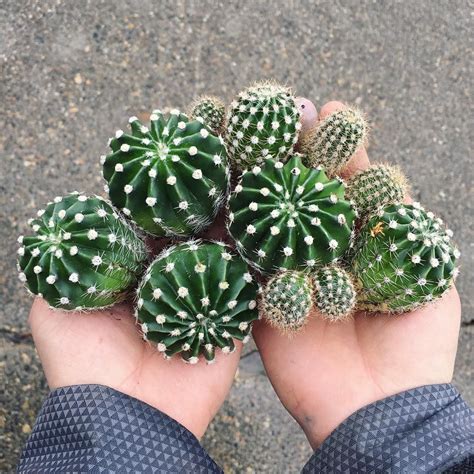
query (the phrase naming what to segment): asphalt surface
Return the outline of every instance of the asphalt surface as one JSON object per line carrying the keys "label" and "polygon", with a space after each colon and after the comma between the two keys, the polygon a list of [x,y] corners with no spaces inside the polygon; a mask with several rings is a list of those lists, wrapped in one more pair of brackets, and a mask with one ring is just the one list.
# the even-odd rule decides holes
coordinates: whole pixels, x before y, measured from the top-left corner
{"label": "asphalt surface", "polygon": [[[256,79],[273,78],[292,86],[298,94],[312,99],[318,107],[333,98],[357,105],[367,112],[371,125],[369,154],[373,160],[400,164],[412,181],[412,195],[444,218],[453,230],[462,253],[462,272],[457,284],[463,301],[463,320],[455,381],[469,401],[474,402],[473,360],[474,294],[474,242],[472,174],[472,98],[473,57],[469,39],[472,3],[465,1],[414,2],[336,1],[241,1],[237,2],[180,0],[156,2],[148,0],[90,2],[7,0],[0,5],[0,89],[2,108],[0,118],[0,364],[6,389],[0,392],[0,472],[11,472],[47,389],[26,323],[30,301],[17,280],[15,267],[16,237],[26,230],[26,220],[52,196],[77,189],[95,193],[102,187],[98,157],[106,150],[107,139],[117,128],[125,127],[128,116],[144,114],[157,107],[185,107],[197,93],[213,93],[229,102],[234,94]],[[311,452],[300,430],[278,402],[263,371],[258,354],[248,349],[232,392],[206,436],[205,445],[227,472],[297,472]]]}

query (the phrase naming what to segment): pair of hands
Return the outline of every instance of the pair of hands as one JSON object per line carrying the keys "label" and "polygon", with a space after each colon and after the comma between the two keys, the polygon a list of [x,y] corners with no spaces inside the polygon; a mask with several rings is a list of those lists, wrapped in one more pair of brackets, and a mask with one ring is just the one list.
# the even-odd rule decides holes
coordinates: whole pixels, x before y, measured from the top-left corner
{"label": "pair of hands", "polygon": [[[356,410],[375,401],[411,388],[428,384],[447,383],[452,379],[460,323],[461,307],[456,289],[452,288],[442,299],[421,309],[399,316],[380,314],[357,313],[350,320],[339,323],[328,322],[313,313],[307,325],[291,339],[272,328],[263,320],[255,322],[253,334],[269,378],[282,403],[303,429],[312,447],[316,449],[341,422]],[[50,388],[79,384],[100,384],[108,386],[145,402],[167,414],[185,426],[200,439],[230,390],[240,358],[242,344],[237,342],[235,352],[228,355],[218,353],[215,365],[200,363],[190,367],[177,357],[165,361],[154,347],[144,343],[136,328],[131,306],[124,303],[102,311],[72,314],[50,310],[44,300],[36,299],[30,313],[32,333]],[[361,149],[350,161],[342,177],[346,177],[370,165],[365,149]],[[308,106],[303,112],[303,132],[317,121],[317,115]],[[345,106],[340,102],[330,102],[321,108],[320,119]],[[213,228],[209,234],[222,233],[222,229]]]}

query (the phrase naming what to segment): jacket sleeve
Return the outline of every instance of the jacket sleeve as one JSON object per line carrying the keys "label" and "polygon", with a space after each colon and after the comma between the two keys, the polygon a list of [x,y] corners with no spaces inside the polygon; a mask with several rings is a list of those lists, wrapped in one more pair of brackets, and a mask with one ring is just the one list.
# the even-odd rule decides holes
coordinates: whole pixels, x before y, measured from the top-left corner
{"label": "jacket sleeve", "polygon": [[303,473],[362,473],[366,472],[375,473],[464,472],[474,472],[474,413],[451,384],[441,384],[421,387],[409,390],[374,403],[358,410],[337,427],[314,454],[303,469]]}
{"label": "jacket sleeve", "polygon": [[110,472],[131,473],[141,472],[222,473],[220,469],[204,450],[195,436],[179,423],[165,414],[143,402],[105,386],[97,385],[77,385],[57,389],[51,392],[42,407],[32,432],[23,450],[18,467],[18,473]]}

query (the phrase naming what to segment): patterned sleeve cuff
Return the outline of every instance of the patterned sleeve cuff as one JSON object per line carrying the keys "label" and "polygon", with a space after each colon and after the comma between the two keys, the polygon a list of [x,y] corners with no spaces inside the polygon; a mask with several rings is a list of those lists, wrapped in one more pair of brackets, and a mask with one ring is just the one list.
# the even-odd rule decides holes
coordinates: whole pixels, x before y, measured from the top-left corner
{"label": "patterned sleeve cuff", "polygon": [[442,471],[457,465],[468,465],[474,453],[474,413],[451,384],[441,384],[421,387],[409,390],[374,403],[358,410],[337,427],[314,454],[303,469],[303,473],[378,472],[425,472]]}
{"label": "patterned sleeve cuff", "polygon": [[218,473],[222,472],[204,450],[195,436],[179,423],[165,414],[145,403],[108,387],[99,385],[78,385],[56,389],[49,394],[39,414],[32,432],[22,453],[18,469],[18,473],[59,472],[155,472]]}

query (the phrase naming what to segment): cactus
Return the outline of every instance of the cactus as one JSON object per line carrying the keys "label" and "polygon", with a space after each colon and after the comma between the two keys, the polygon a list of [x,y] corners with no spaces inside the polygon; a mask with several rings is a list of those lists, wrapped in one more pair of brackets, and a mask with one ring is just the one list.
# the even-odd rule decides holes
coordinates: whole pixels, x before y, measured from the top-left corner
{"label": "cactus", "polygon": [[122,299],[129,287],[134,284],[147,256],[145,246],[131,227],[115,211],[110,204],[100,197],[75,193],[62,197],[57,197],[42,210],[38,211],[36,218],[29,221],[35,234],[17,239],[21,245],[18,251],[19,259],[20,280],[25,283],[31,292],[43,297],[51,307],[67,310],[78,310],[106,307]]}
{"label": "cactus", "polygon": [[347,108],[333,113],[327,117],[317,126],[310,132],[306,135],[301,144],[301,152],[308,156],[306,164],[311,167],[315,167],[321,165],[325,170],[328,176],[333,177],[338,174],[366,139],[367,131],[367,125],[362,114],[355,109]]}
{"label": "cactus", "polygon": [[316,271],[314,275],[315,295],[314,297],[315,305],[324,319],[332,321],[338,321],[347,318],[354,309],[356,301],[356,292],[351,277],[347,271],[338,265],[330,265]]}
{"label": "cactus", "polygon": [[302,163],[301,156],[296,154],[285,164],[268,159],[262,167],[256,166],[252,169],[243,173],[241,181],[230,196],[229,204],[230,208],[228,230],[236,242],[238,250],[247,261],[264,273],[270,273],[282,268],[302,270],[309,267],[321,266],[333,261],[342,256],[351,243],[352,229],[355,214],[349,202],[344,199],[344,184],[339,180],[329,180],[322,169],[308,169]]}
{"label": "cactus", "polygon": [[390,204],[396,204],[402,202],[407,192],[408,184],[406,178],[399,168],[383,164],[376,164],[363,171],[358,173],[349,180],[347,186],[347,197],[353,201],[359,215],[363,218],[367,218],[374,214],[379,208],[384,207]]}
{"label": "cactus", "polygon": [[260,306],[261,312],[270,324],[283,332],[294,332],[302,328],[307,321],[312,305],[313,288],[311,278],[303,272],[295,271],[285,271],[277,274],[269,280],[262,291]]}
{"label": "cactus", "polygon": [[226,164],[225,150],[222,138],[214,135],[199,121],[189,121],[188,117],[176,110],[172,110],[167,120],[158,109],[150,115],[151,127],[143,126],[136,117],[130,117],[131,135],[125,134],[119,129],[110,143],[113,153],[102,158],[104,178],[107,182],[106,189],[109,193],[112,203],[133,219],[143,230],[156,235],[186,235],[197,233],[210,224],[225,200],[229,179],[229,170]]}
{"label": "cactus", "polygon": [[425,211],[417,202],[412,205],[391,205],[383,209],[369,220],[360,231],[352,263],[353,273],[361,290],[359,297],[359,306],[368,310],[394,312],[402,312],[409,311],[441,296],[450,286],[457,275],[458,271],[455,265],[460,253],[451,241],[452,233],[449,229],[444,229],[442,219],[434,217],[433,213]]}
{"label": "cactus", "polygon": [[294,146],[298,139],[299,130],[301,129],[300,112],[296,105],[294,97],[289,89],[272,82],[262,82],[250,87],[238,95],[238,99],[232,102],[227,118],[226,146],[229,156],[229,160],[241,169],[247,168],[262,163],[269,158],[279,161],[285,161],[288,156],[292,154]]}
{"label": "cactus", "polygon": [[233,338],[247,342],[251,329],[251,324],[258,316],[255,299],[257,287],[250,274],[247,265],[224,244],[219,242],[205,243],[198,241],[190,241],[167,249],[153,262],[146,272],[138,291],[137,317],[141,324],[142,331],[146,339],[157,344],[157,349],[167,357],[180,353],[183,359],[192,364],[198,362],[200,354],[210,363],[214,360],[216,348],[221,348],[222,352],[228,353],[234,350]]}
{"label": "cactus", "polygon": [[192,120],[201,120],[213,133],[217,135],[221,133],[224,126],[225,116],[225,105],[219,98],[211,96],[203,96],[198,98],[191,104],[190,108],[189,115]]}

